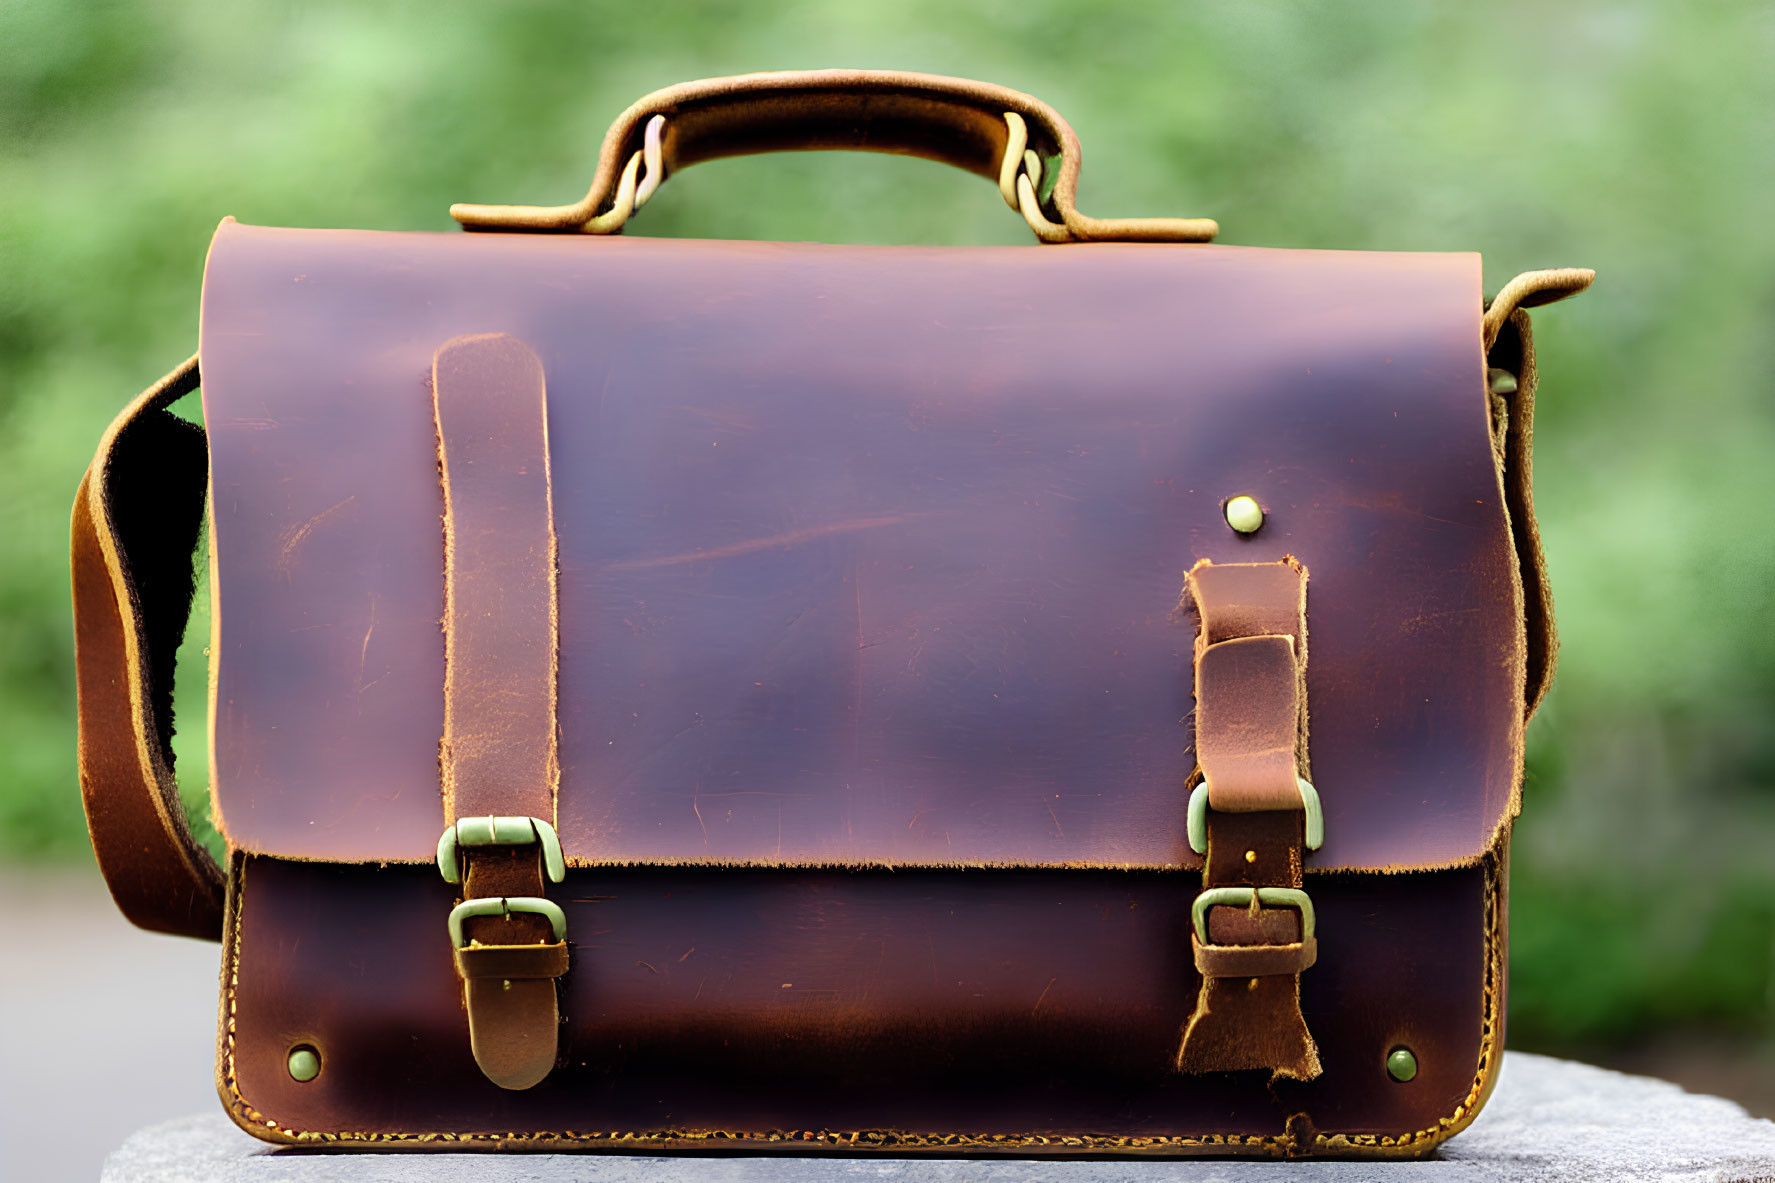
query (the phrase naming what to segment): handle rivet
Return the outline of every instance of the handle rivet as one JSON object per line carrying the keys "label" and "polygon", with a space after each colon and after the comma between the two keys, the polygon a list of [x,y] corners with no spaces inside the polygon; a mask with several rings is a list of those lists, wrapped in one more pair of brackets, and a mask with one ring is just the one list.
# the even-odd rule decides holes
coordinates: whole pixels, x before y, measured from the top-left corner
{"label": "handle rivet", "polygon": [[1264,520],[1264,512],[1255,499],[1247,495],[1242,495],[1231,498],[1226,502],[1224,511],[1226,520],[1230,527],[1241,534],[1252,534],[1260,528]]}
{"label": "handle rivet", "polygon": [[1418,1067],[1416,1057],[1409,1048],[1399,1047],[1391,1051],[1386,1060],[1387,1073],[1395,1080],[1402,1083],[1411,1081],[1417,1075]]}
{"label": "handle rivet", "polygon": [[289,1076],[298,1082],[305,1083],[313,1080],[320,1074],[321,1062],[317,1050],[309,1045],[298,1045],[290,1050],[287,1065]]}

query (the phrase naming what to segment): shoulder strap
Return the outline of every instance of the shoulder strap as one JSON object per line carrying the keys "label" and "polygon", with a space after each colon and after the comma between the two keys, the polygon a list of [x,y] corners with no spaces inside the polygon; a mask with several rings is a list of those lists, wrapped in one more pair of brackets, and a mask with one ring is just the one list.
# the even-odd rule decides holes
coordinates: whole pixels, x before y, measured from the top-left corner
{"label": "shoulder strap", "polygon": [[201,532],[207,484],[207,450],[204,430],[165,409],[200,384],[198,358],[194,355],[135,399],[109,426],[80,485],[72,515],[71,559],[78,688],[79,770],[83,801],[95,854],[115,902],[133,923],[149,930],[214,940],[222,933],[224,875],[189,830],[173,773],[171,697],[175,656],[189,613],[193,590],[193,555]]}

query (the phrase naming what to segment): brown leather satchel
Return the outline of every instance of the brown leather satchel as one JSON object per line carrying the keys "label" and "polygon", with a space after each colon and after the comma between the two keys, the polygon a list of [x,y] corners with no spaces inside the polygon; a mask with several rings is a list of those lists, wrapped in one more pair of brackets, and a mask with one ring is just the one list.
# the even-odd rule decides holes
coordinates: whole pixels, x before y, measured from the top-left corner
{"label": "brown leather satchel", "polygon": [[[217,1085],[232,1118],[262,1139],[303,1145],[1008,1154],[1421,1155],[1472,1120],[1496,1078],[1504,1018],[1506,857],[1528,717],[1549,683],[1555,641],[1529,489],[1535,368],[1524,307],[1581,291],[1590,271],[1532,272],[1486,304],[1477,256],[1219,248],[1208,220],[1096,220],[1074,208],[1080,149],[1068,124],[1031,97],[985,84],[906,74],[820,71],[684,84],[644,98],[614,123],[586,199],[566,208],[455,207],[469,229],[570,232],[433,235],[219,226],[206,267],[200,353],[134,402],[105,435],[74,506],[82,786],[96,852],[120,908],[141,927],[224,941]],[[990,177],[1049,247],[924,249],[616,237],[664,176],[705,158],[795,147],[915,153]],[[190,838],[171,772],[170,682],[206,509],[212,533],[212,786],[226,869]],[[165,409],[200,381],[208,435]]]}

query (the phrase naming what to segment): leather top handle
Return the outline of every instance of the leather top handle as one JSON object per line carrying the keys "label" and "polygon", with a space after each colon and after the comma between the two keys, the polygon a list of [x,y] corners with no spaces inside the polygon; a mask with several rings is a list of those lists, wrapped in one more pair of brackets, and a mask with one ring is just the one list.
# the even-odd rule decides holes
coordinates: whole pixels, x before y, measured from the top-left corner
{"label": "leather top handle", "polygon": [[[1082,154],[1075,132],[1051,107],[1026,94],[983,82],[895,71],[825,70],[750,74],[685,83],[648,94],[619,116],[606,135],[590,189],[582,200],[562,207],[453,204],[450,215],[468,229],[615,233],[673,171],[701,161],[755,153],[803,150],[851,150],[913,155],[946,163],[997,181],[1008,204],[1022,212],[1042,241],[1208,241],[1218,233],[1218,224],[1206,218],[1098,219],[1081,213],[1074,204]],[[1056,168],[1050,193],[1042,194],[1043,173]]]}
{"label": "leather top handle", "polygon": [[193,598],[193,555],[201,534],[208,473],[205,431],[165,409],[199,384],[198,360],[195,355],[130,403],[107,430],[79,488],[72,516],[71,560],[78,689],[79,771],[83,802],[99,867],[119,908],[135,925],[154,931],[214,940],[222,935],[224,876],[188,827],[172,766],[172,685],[175,659]]}

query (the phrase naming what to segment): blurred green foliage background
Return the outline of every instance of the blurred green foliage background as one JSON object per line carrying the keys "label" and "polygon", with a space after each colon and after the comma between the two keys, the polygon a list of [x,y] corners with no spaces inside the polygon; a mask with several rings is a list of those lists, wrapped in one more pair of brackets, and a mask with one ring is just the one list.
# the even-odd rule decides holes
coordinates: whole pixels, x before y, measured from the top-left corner
{"label": "blurred green foliage background", "polygon": [[[1557,689],[1532,728],[1526,807],[1514,853],[1512,1042],[1603,1055],[1653,1045],[1752,1048],[1775,1068],[1775,633],[1771,632],[1775,491],[1775,217],[1775,8],[1753,3],[1088,3],[1081,0],[850,0],[824,3],[264,2],[59,3],[5,0],[0,11],[0,859],[87,859],[76,777],[65,523],[75,486],[101,430],[126,399],[193,350],[206,241],[223,214],[262,224],[444,230],[450,200],[559,203],[582,193],[606,123],[639,94],[679,80],[749,70],[844,65],[903,68],[984,78],[1036,93],[1069,117],[1086,147],[1081,205],[1093,214],[1210,214],[1239,245],[1484,252],[1488,289],[1524,269],[1572,264],[1600,271],[1592,292],[1536,316],[1542,370],[1536,492],[1565,643]],[[632,233],[837,241],[1024,244],[1027,232],[987,183],[937,166],[892,157],[795,155],[706,164],[672,179]],[[195,809],[205,808],[202,619],[181,682],[180,774]]]}

